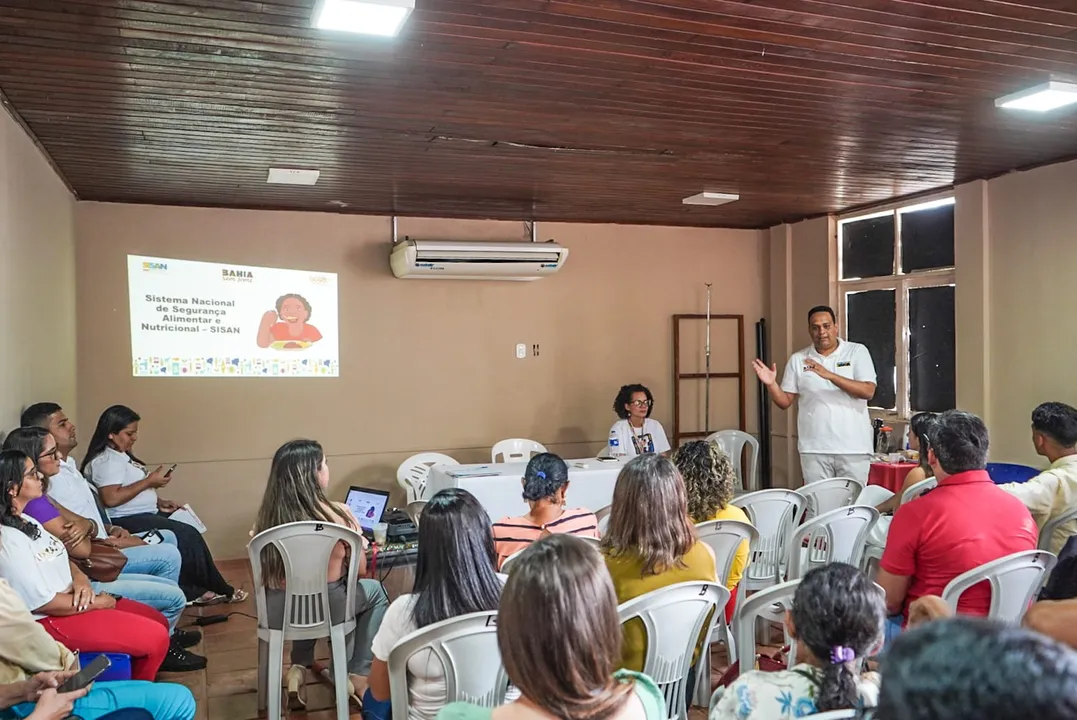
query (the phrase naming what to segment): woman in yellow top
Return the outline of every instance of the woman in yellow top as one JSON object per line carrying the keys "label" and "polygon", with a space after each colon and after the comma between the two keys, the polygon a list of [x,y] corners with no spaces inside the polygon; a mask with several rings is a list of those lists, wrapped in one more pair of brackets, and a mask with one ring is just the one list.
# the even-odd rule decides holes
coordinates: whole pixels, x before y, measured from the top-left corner
{"label": "woman in yellow top", "polygon": [[[607,534],[602,541],[601,548],[616,591],[618,603],[622,603],[651,591],[677,583],[692,581],[717,582],[714,554],[708,546],[698,540],[688,515],[685,485],[674,464],[668,458],[648,453],[634,458],[621,471],[616,482]],[[638,672],[643,670],[646,647],[646,630],[638,618],[625,624],[622,668]]]}
{"label": "woman in yellow top", "polygon": [[[697,524],[715,520],[733,520],[749,523],[748,515],[740,508],[730,504],[734,494],[735,471],[732,461],[715,443],[706,441],[693,441],[680,446],[671,457],[682,477],[686,488],[688,515],[691,521]],[[743,541],[736,552],[729,576],[724,582],[731,593],[731,599],[726,608],[727,621],[731,621],[737,587],[748,561],[750,543]]]}

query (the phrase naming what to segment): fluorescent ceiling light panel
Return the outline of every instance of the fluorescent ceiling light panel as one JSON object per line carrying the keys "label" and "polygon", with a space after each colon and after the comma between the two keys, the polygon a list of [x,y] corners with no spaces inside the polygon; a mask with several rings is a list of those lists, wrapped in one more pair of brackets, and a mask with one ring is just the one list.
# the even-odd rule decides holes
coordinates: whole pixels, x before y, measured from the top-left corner
{"label": "fluorescent ceiling light panel", "polygon": [[298,185],[305,185],[310,186],[315,185],[320,175],[320,170],[298,169],[270,168],[266,183],[273,184]]}
{"label": "fluorescent ceiling light panel", "polygon": [[312,23],[316,29],[392,37],[398,34],[413,10],[415,5],[414,0],[319,0],[315,7]]}
{"label": "fluorescent ceiling light panel", "polygon": [[996,99],[995,104],[998,107],[1039,112],[1045,112],[1077,102],[1077,84],[1051,81],[1040,85]]}
{"label": "fluorescent ceiling light panel", "polygon": [[740,199],[738,194],[710,192],[705,191],[682,199],[682,204],[689,205],[712,206],[716,206],[723,205]]}

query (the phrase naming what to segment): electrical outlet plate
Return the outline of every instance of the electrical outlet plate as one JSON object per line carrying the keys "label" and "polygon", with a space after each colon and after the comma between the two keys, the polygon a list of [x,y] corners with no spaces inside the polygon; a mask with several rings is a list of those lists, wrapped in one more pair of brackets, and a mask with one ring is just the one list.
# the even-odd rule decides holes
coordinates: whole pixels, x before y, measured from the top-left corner
{"label": "electrical outlet plate", "polygon": [[527,356],[527,351],[526,344],[520,343],[516,345],[515,353],[517,359],[523,359]]}

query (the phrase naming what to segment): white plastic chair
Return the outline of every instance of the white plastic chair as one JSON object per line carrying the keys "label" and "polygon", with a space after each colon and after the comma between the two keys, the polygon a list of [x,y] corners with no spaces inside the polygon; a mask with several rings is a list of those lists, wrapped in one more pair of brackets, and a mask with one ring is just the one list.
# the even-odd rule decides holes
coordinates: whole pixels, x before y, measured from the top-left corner
{"label": "white plastic chair", "polygon": [[[735,657],[730,655],[730,662],[739,662],[742,674],[754,668],[756,660],[756,628],[758,620],[766,618],[772,614],[772,607],[779,606],[782,615],[787,610],[791,609],[794,595],[800,580],[794,580],[776,585],[761,591],[746,599],[739,599],[733,620],[733,627],[736,637],[737,652]],[[796,658],[796,642],[784,628],[783,622],[784,645],[790,645],[789,658]]]}
{"label": "white plastic chair", "polygon": [[495,444],[492,449],[492,462],[499,463],[498,456],[502,454],[504,463],[521,462],[526,462],[530,460],[533,454],[547,453],[546,447],[536,441],[525,439],[506,439]]}
{"label": "white plastic chair", "polygon": [[836,710],[804,716],[802,720],[845,720],[857,717],[857,710],[853,709],[847,709],[843,710]]}
{"label": "white plastic chair", "polygon": [[961,595],[971,587],[987,580],[991,587],[991,600],[988,618],[1013,624],[1020,622],[1046,577],[1057,562],[1057,557],[1049,552],[1038,550],[1030,550],[1013,554],[984,564],[958,576],[948,583],[941,597],[955,613]]}
{"label": "white plastic chair", "polygon": [[393,646],[388,657],[388,667],[393,718],[408,718],[410,707],[407,662],[415,654],[425,651],[431,653],[444,669],[447,703],[464,702],[490,708],[496,707],[504,703],[509,681],[502,664],[497,642],[497,611],[473,613],[445,620],[423,628],[404,637]]}
{"label": "white plastic chair", "polygon": [[[359,552],[363,552],[361,535],[345,526],[320,522],[298,522],[272,528],[256,535],[247,546],[252,570],[258,623],[257,634],[259,642],[258,697],[259,711],[268,708],[268,720],[281,719],[282,701],[281,675],[285,641],[312,640],[329,637],[338,720],[348,720],[350,713],[346,636],[354,631]],[[279,552],[283,564],[285,584],[284,612],[280,629],[272,629],[268,613],[265,582],[261,561],[263,549],[272,546]],[[350,548],[344,612],[340,618],[332,618],[330,609],[327,573],[332,552],[338,542],[346,542]]]}
{"label": "white plastic chair", "polygon": [[861,564],[869,531],[879,517],[878,511],[868,506],[851,506],[836,509],[818,516],[798,527],[791,537],[787,561],[786,580],[800,579],[812,569],[836,562],[857,566]]}
{"label": "white plastic chair", "polygon": [[[1058,528],[1068,523],[1077,521],[1077,507],[1074,507],[1053,520],[1050,521],[1045,524],[1039,535],[1038,548],[1042,550],[1050,550],[1052,538]],[[1071,532],[1070,535],[1075,534]]]}
{"label": "white plastic chair", "polygon": [[805,497],[792,490],[778,489],[769,489],[746,494],[733,499],[730,504],[744,509],[759,536],[758,544],[752,550],[750,561],[738,587],[738,597],[743,598],[743,592],[763,589],[782,582],[782,566],[792,533],[806,501]]}
{"label": "white plastic chair", "polygon": [[807,499],[804,516],[805,520],[852,504],[864,489],[863,484],[853,478],[843,477],[836,477],[811,483],[795,490]]}
{"label": "white plastic chair", "polygon": [[419,525],[421,515],[428,501],[420,500],[411,502],[405,507],[405,512],[417,529]]}
{"label": "white plastic chair", "polygon": [[[621,604],[617,610],[622,624],[637,618],[642,621],[646,632],[647,648],[642,672],[654,680],[665,696],[667,717],[687,720],[686,702],[689,693],[695,693],[696,688],[687,688],[688,676],[700,637],[709,637],[730,596],[729,590],[716,583],[694,581],[674,584],[650,592]],[[709,689],[710,678],[700,673],[697,682],[705,682]]]}
{"label": "white plastic chair", "polygon": [[608,529],[612,507],[612,505],[608,505],[598,510],[595,514],[598,522],[597,527],[600,537],[604,537]]}
{"label": "white plastic chair", "polygon": [[[734,520],[716,520],[697,524],[695,528],[698,539],[711,548],[715,555],[716,576],[722,585],[729,588],[729,578],[737,552],[743,542],[749,542],[749,559],[752,550],[759,542],[759,532],[748,523]],[[734,635],[726,622],[724,614],[715,623],[715,631],[708,643],[708,650],[711,643],[724,641],[729,651],[729,657],[735,656],[735,640]],[[699,683],[694,704],[706,707],[710,694],[710,683]],[[699,671],[700,677],[710,677],[710,654],[707,650],[700,659]]]}
{"label": "white plastic chair", "polygon": [[527,546],[511,554],[502,564],[498,572],[499,572],[505,575],[509,575],[517,560],[530,546]]}
{"label": "white plastic chair", "polygon": [[[739,430],[723,430],[714,433],[707,437],[707,441],[716,443],[731,459],[742,489],[746,491],[754,491],[760,489],[759,485],[758,466],[760,454],[759,441],[752,435]],[[748,472],[745,473],[742,463],[743,450],[745,445],[749,446]]]}
{"label": "white plastic chair", "polygon": [[409,503],[428,499],[425,495],[427,481],[432,467],[438,465],[459,465],[460,463],[451,457],[440,453],[420,453],[407,458],[398,468],[397,473],[398,484],[407,491],[407,499]]}
{"label": "white plastic chair", "polygon": [[933,477],[917,482],[902,493],[900,506],[920,497],[937,486],[939,481]]}
{"label": "white plastic chair", "polygon": [[861,492],[853,504],[856,505],[865,505],[875,507],[879,505],[893,497],[895,493],[888,489],[879,485],[867,485]]}

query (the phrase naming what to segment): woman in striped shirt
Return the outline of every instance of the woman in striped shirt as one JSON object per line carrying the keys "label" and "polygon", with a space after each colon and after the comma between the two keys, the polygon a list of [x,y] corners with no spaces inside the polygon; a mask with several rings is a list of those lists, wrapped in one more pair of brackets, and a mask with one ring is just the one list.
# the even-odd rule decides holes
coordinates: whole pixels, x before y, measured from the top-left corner
{"label": "woman in striped shirt", "polygon": [[498,570],[507,558],[541,538],[553,534],[567,534],[598,538],[597,520],[593,512],[583,508],[565,509],[565,498],[569,484],[567,466],[563,459],[551,453],[542,453],[533,457],[527,466],[523,480],[523,498],[530,506],[529,514],[518,517],[506,517],[493,525]]}

